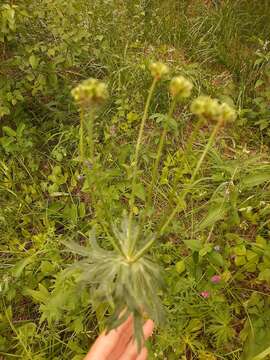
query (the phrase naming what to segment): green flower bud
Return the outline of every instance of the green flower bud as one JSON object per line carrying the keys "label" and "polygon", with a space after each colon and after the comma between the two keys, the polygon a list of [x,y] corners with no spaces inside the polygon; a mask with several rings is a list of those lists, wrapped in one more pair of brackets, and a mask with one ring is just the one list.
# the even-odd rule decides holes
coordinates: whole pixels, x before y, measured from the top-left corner
{"label": "green flower bud", "polygon": [[193,85],[189,80],[182,76],[178,76],[176,77],[175,77],[171,80],[169,89],[172,97],[174,98],[176,97],[180,99],[189,97],[191,95],[191,91],[193,87]]}
{"label": "green flower bud", "polygon": [[222,103],[221,106],[221,118],[222,118],[224,122],[232,122],[236,120],[237,115],[235,110],[230,106],[226,103]]}
{"label": "green flower bud", "polygon": [[218,120],[218,119],[220,115],[220,105],[217,100],[207,96],[200,96],[192,102],[191,107],[191,112],[200,117],[202,117],[206,119],[207,120]]}
{"label": "green flower bud", "polygon": [[230,122],[234,121],[236,117],[236,113],[234,109],[225,103],[219,103],[218,99],[213,99],[207,96],[200,96],[196,99],[195,99],[191,105],[191,112],[198,116],[203,118],[207,120],[216,120],[214,121],[222,120],[225,122]]}
{"label": "green flower bud", "polygon": [[108,98],[108,94],[107,85],[104,83],[96,79],[91,78],[89,79],[84,81],[76,87],[71,91],[71,94],[76,102],[81,106],[83,107],[87,107],[94,104],[100,103],[104,101]]}
{"label": "green flower bud", "polygon": [[149,67],[150,71],[152,76],[158,80],[159,80],[163,77],[169,73],[169,69],[167,65],[160,62],[154,62],[156,63],[151,63]]}

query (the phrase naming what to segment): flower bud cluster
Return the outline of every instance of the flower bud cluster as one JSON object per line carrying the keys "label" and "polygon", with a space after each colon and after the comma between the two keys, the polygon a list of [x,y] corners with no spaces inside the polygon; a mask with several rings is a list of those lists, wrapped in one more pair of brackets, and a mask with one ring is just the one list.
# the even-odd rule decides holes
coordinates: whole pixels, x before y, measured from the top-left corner
{"label": "flower bud cluster", "polygon": [[189,97],[191,95],[191,91],[193,87],[193,85],[189,80],[182,76],[173,77],[170,83],[170,88],[169,88],[171,96],[174,98],[179,98],[177,99],[185,98]]}
{"label": "flower bud cluster", "polygon": [[217,121],[221,120],[225,122],[233,122],[236,118],[236,112],[232,107],[225,103],[220,103],[217,99],[213,99],[207,96],[200,96],[196,99],[195,99],[191,105],[191,112],[198,116],[207,120],[212,120]]}
{"label": "flower bud cluster", "polygon": [[84,81],[72,90],[71,93],[74,99],[80,106],[87,107],[94,104],[101,103],[107,99],[109,95],[108,94],[107,85],[103,82],[100,81],[96,79],[91,78]]}
{"label": "flower bud cluster", "polygon": [[169,69],[167,65],[163,63],[159,62],[155,62],[150,64],[149,68],[152,76],[158,80],[165,76],[169,73]]}

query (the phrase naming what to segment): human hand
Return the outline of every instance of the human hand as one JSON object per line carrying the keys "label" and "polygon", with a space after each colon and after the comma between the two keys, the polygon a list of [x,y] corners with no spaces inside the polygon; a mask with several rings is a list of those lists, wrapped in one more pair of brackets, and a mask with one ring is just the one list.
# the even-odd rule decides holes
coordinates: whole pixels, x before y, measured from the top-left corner
{"label": "human hand", "polygon": [[[144,346],[138,355],[136,342],[134,341],[133,334],[133,320],[131,315],[124,323],[115,330],[111,330],[108,334],[102,333],[95,342],[91,349],[84,360],[147,360],[147,350]],[[151,336],[153,331],[154,325],[153,320],[147,320],[143,327],[144,338],[145,340]]]}

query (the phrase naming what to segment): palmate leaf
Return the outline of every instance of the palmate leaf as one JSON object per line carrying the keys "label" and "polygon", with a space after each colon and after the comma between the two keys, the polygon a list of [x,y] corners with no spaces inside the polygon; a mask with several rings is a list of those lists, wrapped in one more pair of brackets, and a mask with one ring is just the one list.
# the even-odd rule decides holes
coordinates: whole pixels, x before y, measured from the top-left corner
{"label": "palmate leaf", "polygon": [[131,229],[128,229],[128,222],[126,217],[124,217],[120,227],[113,226],[113,231],[116,238],[115,241],[119,246],[120,251],[115,250],[109,251],[100,247],[96,240],[94,233],[92,233],[88,242],[90,246],[84,247],[73,241],[67,242],[63,242],[71,252],[78,254],[84,258],[67,268],[63,276],[67,277],[69,273],[74,275],[74,269],[76,274],[76,283],[82,288],[89,287],[92,302],[94,307],[98,307],[100,303],[106,302],[111,305],[112,312],[112,316],[107,319],[107,323],[108,329],[115,328],[125,320],[129,314],[132,314],[134,319],[134,331],[138,346],[140,349],[143,338],[142,327],[145,314],[159,324],[164,321],[164,314],[159,295],[164,286],[159,268],[148,255],[139,256],[135,256],[140,253],[139,243],[142,248],[153,238],[153,234],[149,234],[143,238],[139,239],[141,233],[138,224],[132,223]]}

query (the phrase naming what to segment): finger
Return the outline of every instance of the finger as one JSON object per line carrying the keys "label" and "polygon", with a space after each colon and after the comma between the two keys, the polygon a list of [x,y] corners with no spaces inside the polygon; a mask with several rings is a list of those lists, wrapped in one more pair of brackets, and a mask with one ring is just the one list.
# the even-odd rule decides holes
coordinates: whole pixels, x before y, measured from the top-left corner
{"label": "finger", "polygon": [[[126,350],[119,359],[120,360],[136,360],[136,359],[138,355],[137,349],[137,345],[135,341],[133,339],[133,341],[129,343],[126,349]],[[153,321],[149,319],[144,325],[143,328],[144,339],[146,340],[147,339],[151,336],[154,328],[154,323]]]}
{"label": "finger", "polygon": [[127,329],[132,328],[132,317],[130,316],[123,324],[116,329],[115,330],[111,330],[106,336],[104,331],[98,338],[94,344],[84,360],[101,360],[106,359],[106,358],[114,349],[118,342],[119,338],[120,338],[122,333],[126,331]]}
{"label": "finger", "polygon": [[154,328],[154,324],[153,320],[150,319],[144,324],[143,329],[144,339],[147,340],[151,335],[152,337],[152,335]]}
{"label": "finger", "polygon": [[139,355],[137,356],[136,360],[146,360],[148,355],[148,351],[147,348],[143,348]]}
{"label": "finger", "polygon": [[113,351],[110,355],[110,360],[118,360],[120,357],[125,351],[129,343],[133,337],[133,321],[131,321],[130,326],[123,331],[122,332],[115,347]]}
{"label": "finger", "polygon": [[[118,340],[120,337],[122,332],[124,332],[127,328],[131,327],[132,318],[130,316],[127,320],[116,329],[110,331],[109,333],[105,334],[105,332],[102,333],[95,342],[87,356],[89,356],[89,355],[93,356],[88,358],[92,360],[96,358],[96,354],[105,356],[111,352],[116,344],[117,344]],[[89,360],[86,356],[85,360]]]}

